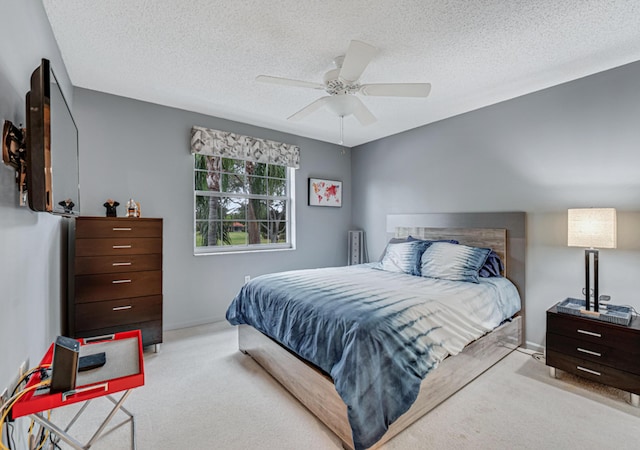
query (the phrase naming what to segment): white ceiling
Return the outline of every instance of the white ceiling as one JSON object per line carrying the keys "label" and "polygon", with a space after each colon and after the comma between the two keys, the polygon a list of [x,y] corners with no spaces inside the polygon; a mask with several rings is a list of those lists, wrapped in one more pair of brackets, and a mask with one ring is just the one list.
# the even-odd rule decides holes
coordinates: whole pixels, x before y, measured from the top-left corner
{"label": "white ceiling", "polygon": [[427,99],[380,97],[360,97],[379,121],[365,128],[351,115],[344,120],[344,143],[351,147],[640,59],[640,1],[636,0],[306,0],[101,0],[42,0],[73,85],[278,130],[334,143],[339,141],[339,118],[323,108],[299,122],[286,121],[287,117],[326,93],[322,91],[255,82],[255,77],[261,74],[319,82],[337,55],[344,54],[352,38],[377,46],[379,52],[361,76],[361,83],[410,82],[431,82],[433,91]]}

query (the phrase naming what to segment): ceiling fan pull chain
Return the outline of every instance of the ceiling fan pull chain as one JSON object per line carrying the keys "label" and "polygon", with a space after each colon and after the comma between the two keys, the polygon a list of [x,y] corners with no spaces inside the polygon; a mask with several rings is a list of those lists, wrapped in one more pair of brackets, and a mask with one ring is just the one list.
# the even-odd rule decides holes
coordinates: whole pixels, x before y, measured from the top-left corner
{"label": "ceiling fan pull chain", "polygon": [[342,145],[343,145],[344,141],[343,137],[344,135],[343,125],[344,117],[342,114],[340,117],[340,139],[339,144]]}

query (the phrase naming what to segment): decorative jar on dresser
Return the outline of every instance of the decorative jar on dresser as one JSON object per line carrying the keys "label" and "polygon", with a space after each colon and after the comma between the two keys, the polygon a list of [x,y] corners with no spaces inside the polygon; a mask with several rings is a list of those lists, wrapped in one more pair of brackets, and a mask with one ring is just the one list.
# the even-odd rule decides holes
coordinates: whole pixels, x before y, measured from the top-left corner
{"label": "decorative jar on dresser", "polygon": [[546,363],[550,368],[551,376],[556,377],[556,368],[626,391],[630,393],[630,402],[636,407],[640,406],[640,318],[634,317],[628,326],[605,322],[585,317],[558,312],[556,305],[547,311],[546,355]]}
{"label": "decorative jar on dresser", "polygon": [[100,336],[140,328],[144,346],[155,345],[156,352],[162,340],[162,245],[163,223],[161,218],[77,217],[69,224],[69,278],[68,283],[67,320],[68,335],[76,338]]}

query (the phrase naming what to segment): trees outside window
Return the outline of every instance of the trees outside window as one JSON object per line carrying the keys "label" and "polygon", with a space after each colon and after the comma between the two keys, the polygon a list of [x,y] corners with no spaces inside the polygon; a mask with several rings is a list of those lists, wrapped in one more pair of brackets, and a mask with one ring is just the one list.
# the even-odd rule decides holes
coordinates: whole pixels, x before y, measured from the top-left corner
{"label": "trees outside window", "polygon": [[291,236],[291,187],[294,169],[280,165],[198,154],[194,154],[195,231],[194,236],[196,253],[227,251],[261,250],[292,247]]}

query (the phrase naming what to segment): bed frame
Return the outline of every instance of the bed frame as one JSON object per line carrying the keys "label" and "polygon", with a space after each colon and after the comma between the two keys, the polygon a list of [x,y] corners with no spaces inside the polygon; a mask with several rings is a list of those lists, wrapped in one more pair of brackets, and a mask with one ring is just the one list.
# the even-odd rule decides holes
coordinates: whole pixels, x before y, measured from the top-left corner
{"label": "bed frame", "polygon": [[[503,221],[505,216],[518,215],[516,229],[511,220],[506,220],[507,228],[476,228],[444,227],[430,228],[417,226],[393,227],[396,237],[412,236],[421,238],[456,239],[462,244],[492,248],[498,253],[505,264],[505,276],[509,277],[519,289],[523,305],[521,312],[508,322],[470,344],[458,355],[447,358],[423,380],[417,400],[407,412],[391,425],[385,435],[370,449],[376,449],[402,431],[519,346],[523,341],[524,284],[524,270],[511,255],[509,243],[515,244],[518,255],[524,256],[524,213],[483,213],[472,217],[484,217],[483,222],[495,223],[497,215]],[[337,392],[330,377],[273,340],[246,324],[238,327],[240,351],[249,355],[279,382],[341,439],[344,448],[353,449],[353,444],[346,406]],[[434,217],[439,215],[424,214],[408,216],[388,216],[388,225],[398,218],[402,220],[414,218],[420,222],[427,218],[430,222],[441,223]],[[516,267],[516,282],[510,275],[511,266]],[[469,221],[457,215],[464,223]],[[514,234],[509,240],[508,232]]]}

